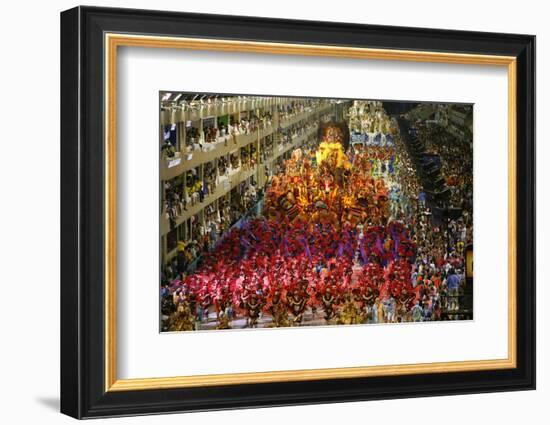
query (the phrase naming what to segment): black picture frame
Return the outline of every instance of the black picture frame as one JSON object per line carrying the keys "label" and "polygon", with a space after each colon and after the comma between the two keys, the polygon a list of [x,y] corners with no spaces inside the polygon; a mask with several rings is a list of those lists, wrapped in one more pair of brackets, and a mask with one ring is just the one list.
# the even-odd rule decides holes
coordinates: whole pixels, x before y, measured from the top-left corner
{"label": "black picture frame", "polygon": [[[286,405],[291,405],[535,389],[535,37],[530,35],[473,32],[279,19],[88,7],[77,7],[61,13],[61,357],[61,412],[76,418],[84,418]],[[288,382],[110,392],[105,392],[104,289],[105,251],[104,231],[104,197],[105,155],[103,143],[105,125],[104,120],[104,36],[105,32],[290,43],[513,56],[517,59],[517,367],[512,369]]]}

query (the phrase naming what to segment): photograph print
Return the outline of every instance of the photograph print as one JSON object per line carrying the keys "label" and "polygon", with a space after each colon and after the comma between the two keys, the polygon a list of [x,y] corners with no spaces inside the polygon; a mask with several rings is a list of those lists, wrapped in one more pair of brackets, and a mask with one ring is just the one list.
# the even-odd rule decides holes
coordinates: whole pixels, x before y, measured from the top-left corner
{"label": "photograph print", "polygon": [[170,332],[289,327],[391,324],[473,320],[473,108],[472,104],[316,98],[181,92],[159,92],[160,220],[160,332]]}

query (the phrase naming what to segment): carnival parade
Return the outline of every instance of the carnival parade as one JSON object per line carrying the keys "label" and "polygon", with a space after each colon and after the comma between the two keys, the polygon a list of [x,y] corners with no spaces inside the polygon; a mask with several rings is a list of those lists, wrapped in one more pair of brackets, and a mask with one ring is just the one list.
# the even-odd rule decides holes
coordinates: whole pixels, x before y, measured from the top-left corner
{"label": "carnival parade", "polygon": [[[226,229],[213,225],[190,243],[178,242],[175,257],[162,269],[160,302],[162,331],[176,331],[423,322],[472,319],[471,281],[467,275],[466,252],[473,243],[471,169],[471,146],[451,139],[442,120],[448,117],[441,108],[436,111],[440,124],[426,126],[422,106],[389,114],[381,102],[353,101],[344,104],[343,114],[317,123],[315,138],[292,149],[268,175],[263,191],[253,186],[254,196]],[[220,171],[214,170],[214,179],[219,179]]]}

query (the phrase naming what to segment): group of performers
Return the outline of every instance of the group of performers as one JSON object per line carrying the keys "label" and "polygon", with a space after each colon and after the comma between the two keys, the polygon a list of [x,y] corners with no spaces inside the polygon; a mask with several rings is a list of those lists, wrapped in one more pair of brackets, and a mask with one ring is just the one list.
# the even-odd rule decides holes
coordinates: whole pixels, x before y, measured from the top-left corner
{"label": "group of performers", "polygon": [[246,327],[255,327],[261,315],[269,315],[272,319],[271,326],[300,325],[306,313],[330,323],[362,323],[368,321],[397,321],[397,310],[390,316],[391,306],[386,305],[384,318],[372,310],[375,303],[382,306],[393,298],[404,316],[408,313],[417,297],[410,279],[416,249],[408,232],[400,222],[392,222],[386,226],[374,226],[363,229],[346,224],[339,228],[330,223],[309,225],[299,221],[284,221],[280,223],[260,218],[247,221],[243,227],[233,229],[199,271],[182,280],[175,280],[165,290],[172,295],[174,306],[186,301],[190,308],[184,312],[197,311],[196,321],[206,320],[208,312],[215,311],[219,329],[229,327],[229,320],[237,315],[246,318]]}
{"label": "group of performers", "polygon": [[174,331],[252,327],[275,327],[336,324],[385,323],[416,321],[440,320],[443,309],[455,308],[457,303],[450,305],[456,284],[462,282],[463,256],[457,247],[457,232],[431,226],[428,207],[418,200],[419,187],[406,153],[397,142],[393,147],[346,147],[341,129],[336,125],[325,129],[316,150],[296,150],[285,163],[283,171],[273,177],[266,192],[263,214],[248,220],[228,232],[195,272],[164,282],[161,289],[163,330]]}

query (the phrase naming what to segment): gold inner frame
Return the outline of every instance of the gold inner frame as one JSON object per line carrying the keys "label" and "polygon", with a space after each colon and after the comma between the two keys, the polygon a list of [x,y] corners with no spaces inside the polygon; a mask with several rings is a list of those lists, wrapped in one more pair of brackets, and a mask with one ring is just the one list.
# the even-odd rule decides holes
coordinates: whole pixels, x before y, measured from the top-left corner
{"label": "gold inner frame", "polygon": [[[516,252],[516,86],[516,58],[512,56],[502,56],[350,47],[223,40],[149,36],[106,33],[105,38],[105,161],[105,358],[105,391],[122,391],[277,382],[415,374],[420,373],[437,373],[491,370],[515,368],[517,364],[516,351]],[[502,66],[507,68],[508,76],[508,357],[504,359],[370,366],[242,373],[127,379],[118,379],[116,369],[117,356],[116,293],[116,186],[116,148],[117,50],[121,46],[239,52],[384,60]]]}

